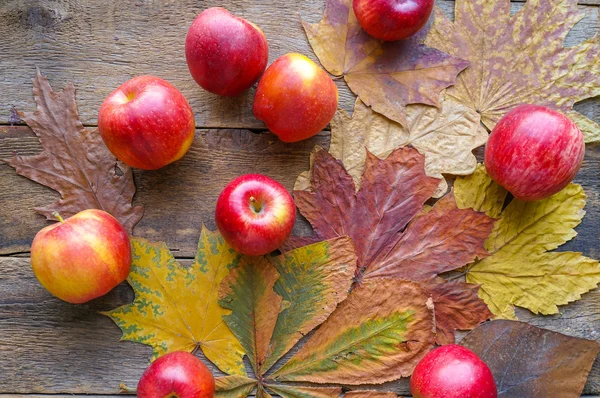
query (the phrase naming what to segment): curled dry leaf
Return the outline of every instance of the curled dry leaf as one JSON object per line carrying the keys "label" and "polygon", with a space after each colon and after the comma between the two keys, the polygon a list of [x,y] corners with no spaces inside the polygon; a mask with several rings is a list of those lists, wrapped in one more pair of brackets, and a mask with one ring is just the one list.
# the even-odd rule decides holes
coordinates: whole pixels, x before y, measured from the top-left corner
{"label": "curled dry leaf", "polygon": [[[479,114],[467,107],[451,100],[442,101],[440,109],[424,105],[411,105],[406,108],[407,123],[405,127],[375,112],[361,101],[357,99],[352,117],[343,110],[338,111],[331,122],[331,143],[329,149],[330,154],[343,162],[345,169],[352,177],[356,187],[360,187],[360,182],[365,166],[367,153],[365,148],[375,156],[386,157],[396,148],[411,145],[425,156],[425,170],[429,176],[440,178],[441,182],[433,197],[441,197],[447,190],[447,184],[441,174],[466,175],[472,173],[477,165],[477,161],[472,151],[486,142],[488,137],[487,131],[481,126]],[[304,173],[298,178],[295,190],[306,190],[310,187],[309,173]],[[311,166],[315,156],[311,155]]]}
{"label": "curled dry leaf", "polygon": [[351,90],[376,111],[401,124],[406,125],[405,105],[419,103],[439,107],[439,97],[442,90],[454,84],[457,74],[468,66],[468,62],[435,49],[427,47],[423,43],[427,28],[408,39],[394,42],[382,42],[371,37],[361,29],[352,8],[352,0],[327,0],[325,12],[321,21],[315,24],[302,22],[309,41],[321,63],[332,75],[343,76]]}
{"label": "curled dry leaf", "polygon": [[236,375],[246,375],[245,369],[242,359],[244,349],[220,317],[230,312],[219,306],[217,294],[220,282],[229,274],[229,269],[241,261],[241,255],[230,248],[219,234],[203,228],[198,245],[198,250],[193,264],[189,267],[180,266],[164,243],[154,243],[138,238],[132,239],[132,266],[128,281],[136,294],[134,302],[106,313],[123,331],[123,339],[150,345],[153,349],[153,358],[175,351],[193,351],[199,346],[206,357],[224,372]]}
{"label": "curled dry leaf", "polygon": [[301,381],[317,383],[340,383],[352,385],[365,384],[378,384],[410,375],[418,362],[433,346],[435,329],[432,313],[433,306],[427,293],[417,283],[395,279],[370,279],[354,290],[348,297],[291,359],[273,374],[270,378],[282,381]]}
{"label": "curled dry leaf", "polygon": [[[296,203],[301,213],[312,224],[315,234],[312,238],[291,238],[283,248],[289,248],[306,243],[310,239],[317,240],[346,235],[352,238],[356,248],[358,260],[357,279],[361,282],[380,277],[392,277],[425,282],[439,274],[462,267],[478,258],[487,256],[484,243],[493,227],[494,219],[475,211],[465,211],[457,207],[452,193],[447,195],[425,212],[424,205],[438,187],[440,180],[426,175],[424,167],[424,157],[414,148],[395,149],[385,160],[368,153],[360,189],[356,193],[354,182],[341,163],[323,150],[316,152],[311,181],[311,190],[294,192]],[[446,287],[436,286],[435,296],[440,300],[435,303],[436,315],[440,316],[437,323],[440,330],[439,343],[451,342],[454,329],[471,329],[490,315],[484,303],[475,295],[472,285],[455,283]],[[477,316],[467,314],[475,309],[481,310]]]}
{"label": "curled dry leaf", "polygon": [[574,120],[585,134],[587,143],[600,140],[600,126],[572,109],[575,102],[600,95],[600,43],[597,35],[581,44],[567,48],[563,47],[564,38],[584,14],[578,9],[577,0],[530,0],[513,16],[510,11],[510,0],[457,0],[455,4],[455,19],[452,23],[438,7],[435,11],[435,21],[425,40],[427,45],[468,60],[471,64],[458,78],[455,85],[447,90],[446,96],[463,104],[480,113],[485,126],[492,129],[501,117],[517,105],[527,103],[543,105],[562,111]]}
{"label": "curled dry leaf", "polygon": [[515,319],[514,304],[526,308],[535,313],[550,314],[558,313],[558,306],[580,299],[582,294],[596,287],[600,281],[600,268],[598,261],[573,252],[549,252],[576,236],[575,228],[583,219],[586,196],[581,186],[574,183],[547,199],[528,203],[514,198],[503,211],[502,207],[508,192],[491,180],[481,164],[472,176],[456,179],[455,190],[458,205],[462,208],[473,208],[499,219],[485,245],[491,255],[467,267],[467,282],[482,285],[478,293],[496,316]]}
{"label": "curled dry leaf", "polygon": [[485,323],[470,333],[460,343],[475,352],[489,367],[492,372],[498,388],[499,398],[542,397],[554,397],[559,398],[580,397],[593,363],[600,350],[599,342],[567,336],[520,322],[502,320]]}
{"label": "curled dry leaf", "polygon": [[75,88],[71,82],[62,92],[54,92],[46,79],[38,70],[33,83],[33,93],[37,107],[34,112],[19,112],[19,115],[38,137],[43,148],[41,153],[33,156],[18,156],[4,160],[20,174],[34,181],[51,188],[60,194],[60,199],[54,203],[34,210],[50,220],[57,221],[53,214],[56,210],[64,219],[86,209],[101,209],[111,214],[121,222],[130,235],[143,215],[143,206],[132,206],[132,200],[136,190],[131,169],[117,160],[106,147],[97,130],[90,131],[83,126],[79,118],[75,97]]}

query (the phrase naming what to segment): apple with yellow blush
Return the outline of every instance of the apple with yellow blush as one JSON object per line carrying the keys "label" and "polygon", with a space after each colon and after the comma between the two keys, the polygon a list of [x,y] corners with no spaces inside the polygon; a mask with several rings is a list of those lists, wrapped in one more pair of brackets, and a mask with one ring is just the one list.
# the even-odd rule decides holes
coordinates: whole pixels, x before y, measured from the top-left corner
{"label": "apple with yellow blush", "polygon": [[60,299],[70,303],[79,304],[104,295],[126,279],[130,270],[131,260],[131,251],[129,238],[123,226],[111,215],[101,210],[91,209],[82,211],[71,217],[64,220],[57,213],[55,214],[60,221],[39,231],[34,238],[31,249],[31,261],[33,270],[40,283],[52,294]]}

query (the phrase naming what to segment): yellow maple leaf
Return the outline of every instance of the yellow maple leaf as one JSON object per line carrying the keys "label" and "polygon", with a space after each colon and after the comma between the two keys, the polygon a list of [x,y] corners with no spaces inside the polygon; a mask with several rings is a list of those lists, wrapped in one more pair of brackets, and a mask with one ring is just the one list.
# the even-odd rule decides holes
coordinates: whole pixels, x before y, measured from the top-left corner
{"label": "yellow maple leaf", "polygon": [[134,302],[106,313],[123,331],[123,339],[153,346],[153,358],[175,351],[193,351],[199,347],[207,358],[224,372],[235,375],[246,375],[242,358],[244,351],[237,339],[223,321],[221,316],[231,313],[218,304],[218,293],[220,282],[229,274],[229,269],[239,263],[241,256],[226,244],[220,234],[203,228],[200,238],[194,263],[189,267],[180,266],[164,243],[154,243],[138,238],[132,238],[132,266],[128,281],[136,293]]}
{"label": "yellow maple leaf", "polygon": [[576,236],[575,228],[583,219],[586,196],[581,186],[572,183],[560,192],[544,200],[529,202],[513,199],[504,210],[501,209],[508,192],[490,179],[483,166],[479,165],[474,175],[457,179],[455,186],[456,203],[462,208],[471,208],[499,218],[485,246],[491,255],[467,267],[466,282],[482,285],[478,293],[497,317],[515,319],[514,305],[526,308],[535,313],[548,314],[558,313],[558,306],[580,299],[582,294],[596,287],[600,281],[600,269],[598,261],[573,252],[549,252]]}

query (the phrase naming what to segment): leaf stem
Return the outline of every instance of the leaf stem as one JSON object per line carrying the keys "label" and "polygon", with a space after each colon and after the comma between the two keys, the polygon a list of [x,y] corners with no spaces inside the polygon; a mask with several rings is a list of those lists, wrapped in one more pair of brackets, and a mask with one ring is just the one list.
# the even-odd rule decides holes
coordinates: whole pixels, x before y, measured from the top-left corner
{"label": "leaf stem", "polygon": [[64,220],[60,214],[56,211],[55,210],[52,214],[56,219],[62,223],[64,223]]}
{"label": "leaf stem", "polygon": [[121,383],[120,382],[119,388],[119,392],[122,394],[131,393],[136,394],[137,392],[138,391],[134,388],[131,388],[126,385],[127,384]]}

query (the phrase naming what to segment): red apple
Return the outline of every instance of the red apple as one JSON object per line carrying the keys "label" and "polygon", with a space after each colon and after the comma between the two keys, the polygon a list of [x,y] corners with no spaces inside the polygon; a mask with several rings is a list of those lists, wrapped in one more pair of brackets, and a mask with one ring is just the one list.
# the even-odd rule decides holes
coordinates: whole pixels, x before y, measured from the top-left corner
{"label": "red apple", "polygon": [[584,138],[577,125],[564,115],[544,107],[535,105],[521,105],[506,114],[497,124],[490,135],[485,151],[485,167],[491,178],[510,192],[518,199],[530,201],[544,199],[560,191],[570,183],[577,173],[581,165],[585,150]]}
{"label": "red apple", "polygon": [[33,270],[40,283],[54,296],[71,303],[83,303],[103,295],[125,280],[129,272],[131,263],[131,251],[128,235],[120,223],[114,217],[103,211],[94,209],[82,211],[71,217],[64,220],[57,215],[60,221],[39,231],[34,238],[31,249],[31,261]]}
{"label": "red apple", "polygon": [[305,56],[295,53],[291,53],[278,58],[273,64],[269,66],[260,80],[256,91],[253,108],[255,117],[265,122],[266,126],[284,142],[295,142],[311,137],[325,128],[335,114],[338,102],[338,92],[335,84],[326,72]]}
{"label": "red apple", "polygon": [[416,33],[425,26],[432,12],[435,0],[353,0],[353,9],[358,21],[360,25],[368,34],[377,39],[387,41],[394,41],[408,38]]}
{"label": "red apple", "polygon": [[268,45],[265,35],[259,27],[244,19],[233,15],[223,8],[215,7],[206,10],[197,16],[188,31],[185,46],[186,58],[191,75],[200,86],[206,90],[215,94],[226,96],[236,96],[251,87],[265,70],[268,60]]}
{"label": "red apple", "polygon": [[106,98],[99,111],[98,120],[99,131],[108,149],[121,161],[135,168],[154,170],[180,159],[188,150],[193,140],[195,129],[194,115],[190,106],[185,97],[172,85],[166,81],[154,76],[140,76],[124,83]]}
{"label": "red apple", "polygon": [[225,187],[218,198],[215,213],[215,218],[218,229],[225,240],[232,248],[243,254],[254,256],[263,255],[271,252],[278,248],[287,238],[291,232],[295,219],[295,205],[291,196],[281,184],[265,176],[257,174],[250,174],[238,177]]}
{"label": "red apple", "polygon": [[430,352],[417,364],[410,381],[411,392],[414,398],[497,398],[497,390],[493,376],[487,365],[474,353],[468,349],[458,345],[445,345]]}
{"label": "red apple", "polygon": [[177,351],[165,355],[155,360],[144,372],[138,384],[137,393],[137,398],[163,398],[167,397],[188,398],[213,398],[215,391],[215,383],[214,378],[210,371],[200,360],[190,353],[181,351]]}

